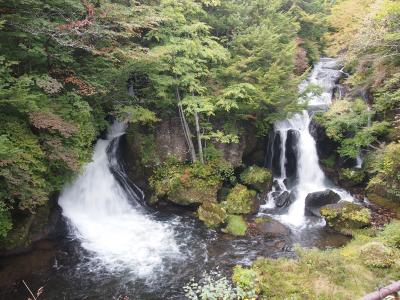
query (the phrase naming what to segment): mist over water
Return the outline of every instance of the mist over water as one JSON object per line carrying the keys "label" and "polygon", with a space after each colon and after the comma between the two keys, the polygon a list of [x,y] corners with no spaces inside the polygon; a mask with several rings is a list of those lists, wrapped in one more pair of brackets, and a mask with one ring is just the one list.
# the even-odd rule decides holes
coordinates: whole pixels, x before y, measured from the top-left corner
{"label": "mist over water", "polygon": [[73,235],[80,240],[82,247],[89,251],[100,265],[111,271],[121,271],[129,269],[136,277],[149,277],[156,268],[158,272],[162,271],[163,263],[165,259],[181,257],[180,249],[176,243],[174,230],[171,224],[154,220],[151,215],[142,208],[137,200],[143,196],[131,190],[124,189],[116,179],[110,170],[110,165],[115,164],[117,159],[115,149],[118,145],[118,139],[124,133],[125,125],[116,122],[110,129],[106,140],[100,139],[96,144],[92,160],[86,167],[84,171],[74,183],[64,189],[59,199],[59,203],[62,208],[63,214],[68,220]]}

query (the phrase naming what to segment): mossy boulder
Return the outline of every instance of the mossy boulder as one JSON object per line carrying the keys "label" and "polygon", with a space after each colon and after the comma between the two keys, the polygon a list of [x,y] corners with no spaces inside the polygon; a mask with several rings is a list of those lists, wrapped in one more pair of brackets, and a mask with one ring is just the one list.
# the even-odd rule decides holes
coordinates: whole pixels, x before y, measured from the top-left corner
{"label": "mossy boulder", "polygon": [[190,184],[180,185],[175,189],[168,195],[168,199],[176,204],[183,205],[200,204],[206,201],[209,202],[216,202],[217,197],[217,193],[221,185],[219,184],[208,186],[206,184],[203,180],[193,180]]}
{"label": "mossy boulder", "polygon": [[209,162],[203,165],[199,163],[191,164],[182,163],[171,158],[167,162],[157,167],[154,173],[150,178],[150,185],[154,192],[154,197],[152,197],[152,202],[156,202],[159,198],[165,198],[177,204],[182,205],[200,204],[204,202],[217,202],[217,193],[221,186],[223,181],[233,173],[232,167],[224,161]]}
{"label": "mossy boulder", "polygon": [[246,222],[242,216],[234,215],[229,215],[227,219],[227,225],[225,229],[223,231],[231,234],[237,236],[244,236],[246,233],[248,227]]}
{"label": "mossy boulder", "polygon": [[252,223],[252,228],[255,232],[255,233],[263,235],[270,238],[280,237],[284,237],[289,235],[290,234],[290,230],[280,222],[269,217],[265,217],[261,218],[256,218],[253,224]]}
{"label": "mossy boulder", "polygon": [[240,179],[242,183],[258,191],[258,192],[262,192],[270,190],[272,185],[272,175],[270,171],[268,169],[260,167],[254,165],[247,168],[240,174]]}
{"label": "mossy boulder", "polygon": [[373,241],[364,245],[360,248],[359,255],[362,262],[369,267],[382,268],[387,268],[395,263],[395,254],[393,250],[382,243],[377,241]]}
{"label": "mossy boulder", "polygon": [[229,214],[248,214],[256,212],[257,208],[257,201],[256,197],[257,193],[253,190],[250,190],[245,186],[241,184],[237,184],[230,192],[227,197],[226,200],[222,202],[222,205]]}
{"label": "mossy boulder", "polygon": [[370,226],[371,224],[371,213],[369,209],[353,203],[344,201],[336,204],[331,204],[324,206],[320,209],[321,216],[325,218],[328,226],[340,232],[345,234],[352,235],[353,230],[355,230]]}
{"label": "mossy boulder", "polygon": [[341,185],[348,188],[353,187],[359,185],[363,183],[365,178],[365,172],[361,169],[344,168],[339,170],[339,177]]}
{"label": "mossy boulder", "polygon": [[202,205],[198,208],[197,215],[198,213],[198,218],[205,223],[208,227],[212,227],[212,228],[222,224],[226,220],[227,216],[227,214],[224,208],[223,208],[217,203],[207,201],[202,203]]}

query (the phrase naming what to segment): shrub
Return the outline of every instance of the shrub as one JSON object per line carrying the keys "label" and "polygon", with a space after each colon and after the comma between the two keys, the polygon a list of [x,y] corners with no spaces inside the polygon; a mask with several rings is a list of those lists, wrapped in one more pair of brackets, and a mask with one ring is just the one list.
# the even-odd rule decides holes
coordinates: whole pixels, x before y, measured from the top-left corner
{"label": "shrub", "polygon": [[256,166],[251,166],[247,168],[240,174],[240,178],[243,183],[257,189],[257,190],[262,191],[266,189],[268,184],[272,179],[272,175],[270,171],[268,169]]}
{"label": "shrub", "polygon": [[336,230],[345,234],[352,234],[353,230],[362,228],[370,225],[371,219],[371,214],[370,210],[359,205],[349,202],[342,202],[335,204],[327,205],[321,208],[321,214],[325,219],[328,225]]}
{"label": "shrub", "polygon": [[215,227],[223,223],[225,220],[227,216],[226,211],[217,203],[209,202],[207,201],[202,204],[198,209],[198,215],[199,219],[205,223],[208,227]]}
{"label": "shrub", "polygon": [[364,245],[360,249],[360,258],[363,263],[370,267],[382,268],[386,268],[391,266],[394,262],[394,255],[393,251],[382,243],[377,241],[373,241]]}
{"label": "shrub", "polygon": [[390,247],[394,247],[400,249],[400,221],[396,220],[397,221],[392,221],[390,224],[386,225],[382,232],[380,234],[381,240],[386,244],[390,246]]}
{"label": "shrub", "polygon": [[4,203],[0,202],[0,239],[6,237],[8,232],[12,229],[12,224],[11,215],[9,211],[5,206]]}
{"label": "shrub", "polygon": [[229,214],[247,214],[251,212],[253,203],[252,204],[252,200],[256,195],[256,191],[250,190],[245,186],[238,183],[231,191],[228,195],[226,200],[222,204],[223,206]]}
{"label": "shrub", "polygon": [[364,171],[362,170],[357,170],[349,168],[344,168],[346,169],[341,169],[339,175],[341,180],[345,180],[350,182],[352,185],[356,185],[360,184],[364,181],[365,175]]}
{"label": "shrub", "polygon": [[225,277],[221,275],[218,271],[214,271],[209,273],[204,273],[201,279],[197,282],[193,279],[185,286],[183,288],[186,297],[191,300],[227,300],[256,299],[255,291],[247,290],[243,290],[240,286],[234,287],[230,281]]}
{"label": "shrub", "polygon": [[243,236],[246,234],[247,228],[247,224],[243,218],[242,216],[233,215],[229,215],[227,219],[227,226],[224,231],[236,236]]}

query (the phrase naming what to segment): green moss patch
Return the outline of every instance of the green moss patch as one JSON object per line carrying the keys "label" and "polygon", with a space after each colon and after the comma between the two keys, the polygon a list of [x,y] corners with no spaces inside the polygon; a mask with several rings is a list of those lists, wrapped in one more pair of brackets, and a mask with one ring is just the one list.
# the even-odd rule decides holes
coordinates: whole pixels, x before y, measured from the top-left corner
{"label": "green moss patch", "polygon": [[200,220],[204,222],[208,227],[215,227],[223,223],[227,217],[226,211],[217,203],[211,202],[204,202],[198,209],[197,213]]}
{"label": "green moss patch", "polygon": [[224,230],[224,231],[236,236],[243,236],[246,234],[247,228],[247,224],[243,217],[241,216],[233,215],[229,215],[227,219],[227,226]]}
{"label": "green moss patch", "polygon": [[257,194],[254,190],[249,190],[245,185],[237,184],[230,192],[227,197],[226,201],[222,202],[223,206],[229,214],[248,214],[252,212],[253,203],[253,199]]}
{"label": "green moss patch", "polygon": [[369,209],[353,203],[349,202],[339,202],[341,203],[327,205],[321,208],[320,212],[325,219],[328,226],[342,233],[351,235],[353,231],[362,228],[369,226],[371,221],[371,213]]}
{"label": "green moss patch", "polygon": [[272,175],[270,171],[268,169],[256,166],[251,166],[247,168],[240,174],[240,176],[241,182],[261,192],[266,190],[270,187],[272,179]]}
{"label": "green moss patch", "polygon": [[276,259],[260,258],[255,261],[249,269],[239,266],[235,267],[232,278],[234,283],[244,289],[248,288],[256,291],[259,299],[307,299],[311,300],[315,299],[332,300],[340,299],[347,300],[357,299],[369,293],[398,279],[400,275],[400,269],[399,260],[400,250],[392,245],[397,244],[387,240],[393,230],[400,231],[400,221],[387,226],[382,231],[374,232],[365,230],[359,231],[351,242],[342,248],[326,250],[296,248],[297,259],[280,258]]}

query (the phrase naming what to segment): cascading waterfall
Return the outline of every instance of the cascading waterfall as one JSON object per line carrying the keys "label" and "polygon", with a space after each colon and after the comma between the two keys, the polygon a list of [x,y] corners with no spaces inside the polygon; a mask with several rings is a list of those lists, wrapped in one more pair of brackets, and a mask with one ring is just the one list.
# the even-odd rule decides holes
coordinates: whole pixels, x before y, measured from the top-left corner
{"label": "cascading waterfall", "polygon": [[[337,60],[329,58],[323,58],[315,65],[312,73],[309,78],[298,87],[302,93],[310,84],[318,86],[322,89],[322,93],[308,97],[308,109],[300,113],[294,114],[290,119],[279,121],[274,124],[274,142],[269,146],[274,148],[268,152],[272,154],[272,168],[274,172],[275,182],[272,192],[268,194],[268,199],[264,209],[269,209],[274,208],[276,193],[281,193],[286,191],[291,193],[294,200],[287,213],[276,217],[285,223],[296,227],[305,225],[306,219],[304,215],[305,199],[309,193],[320,191],[330,188],[340,195],[342,199],[351,200],[351,196],[346,192],[332,186],[325,176],[319,165],[319,160],[316,146],[316,142],[310,133],[309,128],[313,112],[317,110],[325,110],[332,102],[333,91],[337,80],[339,79],[341,72],[338,68],[338,64]],[[274,161],[279,161],[279,167],[273,164]]]}
{"label": "cascading waterfall", "polygon": [[179,248],[175,240],[173,228],[170,224],[156,221],[143,208],[140,204],[143,196],[137,187],[129,188],[127,183],[122,185],[116,179],[113,173],[118,173],[119,177],[126,177],[118,163],[116,153],[120,136],[124,134],[126,125],[119,123],[114,123],[110,129],[106,140],[100,139],[96,144],[92,160],[86,167],[84,171],[74,183],[64,189],[59,199],[59,203],[62,208],[63,214],[68,220],[71,227],[72,234],[80,240],[82,246],[92,254],[97,263],[111,271],[129,270],[137,276],[143,278],[149,276],[156,267],[159,273],[162,269],[163,259],[181,257]]}

